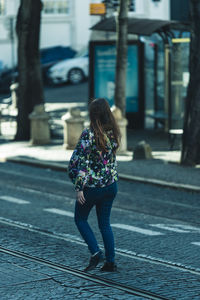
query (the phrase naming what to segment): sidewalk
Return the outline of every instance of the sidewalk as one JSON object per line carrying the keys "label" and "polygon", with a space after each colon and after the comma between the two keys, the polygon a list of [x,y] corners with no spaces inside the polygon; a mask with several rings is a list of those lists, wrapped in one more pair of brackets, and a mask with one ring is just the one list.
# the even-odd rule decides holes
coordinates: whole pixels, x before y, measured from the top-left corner
{"label": "sidewalk", "polygon": [[[196,191],[200,192],[200,170],[199,166],[194,168],[190,167],[184,167],[179,164],[180,160],[180,140],[177,139],[174,147],[174,151],[169,151],[169,144],[168,135],[161,130],[148,129],[144,130],[135,130],[127,129],[127,140],[128,150],[126,155],[117,155],[119,175],[121,179],[137,181],[147,183],[151,183],[159,185],[185,189],[191,191]],[[49,103],[45,103],[46,111],[50,114],[52,137],[50,145],[38,146],[32,146],[27,142],[14,142],[13,137],[15,133],[15,122],[2,123],[2,135],[0,135],[0,161],[10,161],[20,163],[24,163],[41,167],[56,169],[63,171],[67,171],[67,165],[73,150],[67,150],[63,148],[63,125],[61,119],[62,115],[66,113],[70,107],[79,106],[83,114],[86,113],[86,104],[82,102],[78,103],[74,102],[56,103]],[[141,141],[146,141],[152,148],[153,159],[149,160],[133,160],[133,153],[134,147]]]}
{"label": "sidewalk", "polygon": [[[184,189],[190,191],[200,192],[200,168],[184,167],[179,164],[180,158],[180,151],[177,150],[173,151],[168,150],[169,146],[167,136],[162,132],[156,132],[153,130],[128,130],[128,150],[126,155],[118,155],[117,158],[119,175],[120,179],[149,183],[173,188]],[[67,150],[63,148],[63,140],[61,135],[56,135],[54,132],[54,138],[52,138],[51,144],[40,146],[32,146],[27,142],[15,142],[11,141],[11,137],[0,136],[0,162],[4,162],[7,161],[32,165],[45,168],[49,168],[62,171],[67,171],[67,166],[73,150]],[[153,159],[147,160],[133,160],[133,150],[136,144],[143,139],[150,144],[152,148]]]}

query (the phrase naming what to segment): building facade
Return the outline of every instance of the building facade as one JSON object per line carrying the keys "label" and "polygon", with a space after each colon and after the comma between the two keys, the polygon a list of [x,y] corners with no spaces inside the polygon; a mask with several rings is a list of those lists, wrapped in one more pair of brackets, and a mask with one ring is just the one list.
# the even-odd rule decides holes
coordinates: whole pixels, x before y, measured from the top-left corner
{"label": "building facade", "polygon": [[[41,24],[40,47],[42,48],[59,45],[70,46],[75,49],[79,50],[88,43],[90,36],[90,32],[89,28],[95,23],[98,22],[100,17],[96,16],[90,16],[89,11],[89,7],[90,3],[101,3],[101,0],[42,0],[43,6]],[[17,12],[20,4],[20,0],[0,0],[0,60],[9,67],[15,66],[17,62],[17,57],[16,52],[17,46],[17,40],[15,32],[15,27]],[[132,0],[132,6],[129,15],[133,17],[160,19],[170,19],[170,0]],[[110,0],[115,6],[117,8],[118,0]]]}
{"label": "building facade", "polygon": [[[40,45],[41,48],[49,47],[59,45],[66,46],[70,46],[76,50],[78,50],[88,43],[90,31],[89,30],[90,25],[89,10],[89,6],[90,0],[42,0],[43,6],[41,22]],[[16,65],[17,61],[17,39],[15,31],[15,27],[18,8],[19,8],[20,0],[0,0],[0,60],[8,67],[12,67]]]}

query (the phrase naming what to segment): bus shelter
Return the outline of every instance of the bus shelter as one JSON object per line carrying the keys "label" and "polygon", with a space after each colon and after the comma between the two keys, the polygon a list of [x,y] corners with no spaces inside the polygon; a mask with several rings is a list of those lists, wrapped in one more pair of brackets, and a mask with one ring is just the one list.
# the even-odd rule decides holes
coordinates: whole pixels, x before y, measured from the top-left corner
{"label": "bus shelter", "polygon": [[[166,132],[173,128],[182,128],[184,109],[184,105],[186,90],[189,78],[188,67],[189,49],[188,45],[189,39],[184,37],[189,33],[189,24],[175,21],[133,18],[128,18],[128,33],[127,74],[126,116],[129,122],[129,128],[144,128],[145,110],[145,94],[148,95],[148,91],[145,92],[146,87],[144,72],[144,44],[141,37],[150,37],[154,34],[158,34],[161,37],[163,45],[163,59],[164,77],[162,82],[163,94],[161,98],[158,90],[159,82],[158,55],[158,48],[156,43],[153,48],[154,52],[152,81],[153,87],[153,111],[148,113],[148,117],[153,119],[155,128],[159,126],[163,126]],[[116,39],[98,39],[97,31],[110,32],[116,33],[116,18],[113,16],[102,20],[92,27],[93,34],[96,38],[90,41],[90,81],[89,85],[90,97],[107,97],[111,105],[114,103],[114,75],[115,71]],[[184,50],[186,45],[187,51]],[[132,34],[133,38],[129,38]]]}

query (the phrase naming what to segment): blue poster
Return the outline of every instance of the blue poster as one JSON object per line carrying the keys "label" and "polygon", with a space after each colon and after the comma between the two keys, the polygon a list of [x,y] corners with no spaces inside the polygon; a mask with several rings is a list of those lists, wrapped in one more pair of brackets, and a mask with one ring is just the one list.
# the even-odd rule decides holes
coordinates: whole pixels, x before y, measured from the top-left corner
{"label": "blue poster", "polygon": [[[116,51],[116,45],[95,45],[94,56],[94,89],[94,94],[95,98],[101,97],[105,97],[109,102],[111,107],[114,103],[115,78]],[[127,62],[126,87],[126,112],[138,112],[139,107],[138,102],[138,85],[139,77],[138,70],[138,45],[128,45]]]}

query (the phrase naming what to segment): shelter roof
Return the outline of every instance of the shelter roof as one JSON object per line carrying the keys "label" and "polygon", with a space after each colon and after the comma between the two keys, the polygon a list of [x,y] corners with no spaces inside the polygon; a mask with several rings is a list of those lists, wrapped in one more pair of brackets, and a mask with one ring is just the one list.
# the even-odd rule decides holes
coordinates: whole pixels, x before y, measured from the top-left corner
{"label": "shelter roof", "polygon": [[[141,35],[148,36],[152,35],[153,33],[166,32],[172,29],[186,31],[190,30],[189,29],[189,24],[185,23],[181,23],[177,21],[167,20],[148,19],[134,18],[128,18],[128,33],[131,34]],[[106,18],[102,20],[90,28],[90,29],[94,30],[107,31],[115,32],[116,30],[116,19],[113,15],[113,17]]]}

